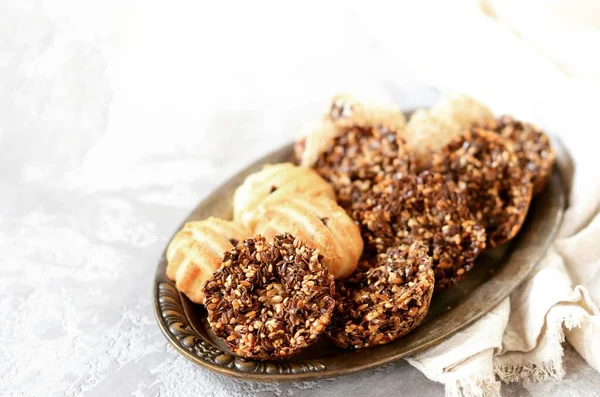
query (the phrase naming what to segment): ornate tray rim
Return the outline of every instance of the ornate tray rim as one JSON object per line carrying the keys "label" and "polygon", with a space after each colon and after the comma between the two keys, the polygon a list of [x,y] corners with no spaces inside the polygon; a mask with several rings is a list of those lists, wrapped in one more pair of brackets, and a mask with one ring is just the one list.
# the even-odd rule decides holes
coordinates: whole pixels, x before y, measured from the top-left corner
{"label": "ornate tray rim", "polygon": [[[526,223],[519,235],[519,239],[506,261],[490,279],[473,290],[460,304],[419,327],[423,333],[429,331],[433,336],[411,347],[412,342],[418,334],[418,329],[402,339],[410,346],[390,354],[357,363],[349,362],[347,366],[327,367],[329,358],[293,361],[288,360],[265,362],[243,359],[222,350],[211,342],[191,325],[182,297],[165,274],[166,261],[164,251],[159,262],[153,286],[153,297],[155,316],[160,329],[172,346],[181,354],[192,362],[216,373],[246,380],[266,382],[285,382],[314,380],[345,375],[380,366],[411,355],[435,345],[476,321],[495,307],[523,281],[543,256],[553,240],[562,221],[567,204],[565,183],[556,165],[547,189],[537,197],[546,198],[550,195],[550,203],[540,203],[540,198],[536,200],[536,207],[530,209]],[[292,153],[292,143],[266,155],[225,182],[199,204],[184,222],[203,218],[202,209],[230,189],[232,185],[269,162],[282,161]],[[444,324],[442,333],[439,326],[457,310],[466,311],[469,302],[486,302],[481,310],[469,316],[459,324]],[[547,233],[543,237],[534,230],[542,223]],[[554,214],[553,220],[539,218],[549,211]],[[491,302],[485,300],[488,291],[496,291]],[[390,344],[366,350],[394,349]],[[554,141],[557,150],[564,150],[560,142]],[[508,267],[517,273],[509,276]],[[231,200],[222,200],[225,206]],[[537,248],[531,246],[534,242],[538,244]]]}

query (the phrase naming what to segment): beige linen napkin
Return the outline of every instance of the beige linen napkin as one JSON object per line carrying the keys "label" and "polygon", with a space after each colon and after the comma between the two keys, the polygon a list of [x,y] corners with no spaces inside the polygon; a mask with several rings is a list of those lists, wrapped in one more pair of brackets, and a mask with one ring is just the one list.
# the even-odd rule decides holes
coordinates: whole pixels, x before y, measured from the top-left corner
{"label": "beige linen napkin", "polygon": [[431,349],[407,360],[431,379],[445,383],[447,396],[469,395],[499,396],[500,383],[495,378],[508,382],[525,380],[542,381],[552,377],[560,379],[564,374],[562,363],[564,336],[591,366],[600,371],[600,312],[583,286],[572,284],[570,270],[592,269],[589,280],[595,280],[597,294],[600,290],[598,279],[600,260],[600,214],[591,224],[575,235],[557,240],[529,279],[515,291],[504,302],[478,322]]}
{"label": "beige linen napkin", "polygon": [[[431,379],[446,384],[446,396],[500,396],[500,382],[533,381],[543,381],[550,378],[561,379],[565,372],[562,364],[563,350],[562,344],[566,339],[593,368],[600,372],[600,312],[597,307],[600,297],[600,189],[588,190],[585,201],[571,195],[571,205],[566,214],[557,239],[528,279],[501,304],[478,322],[450,338],[439,345],[406,360]],[[570,163],[566,153],[560,151],[558,160],[562,169],[586,173]],[[565,175],[567,180],[579,180],[573,175]],[[570,192],[579,192],[583,189],[574,187]],[[579,183],[590,183],[585,177]]]}
{"label": "beige linen napkin", "polygon": [[[594,303],[600,294],[600,214],[596,214],[592,222],[571,235],[558,238],[529,278],[500,305],[481,320],[435,347],[407,360],[431,379],[445,384],[447,396],[469,395],[499,396],[500,384],[497,379],[507,382],[526,380],[541,381],[551,378],[560,379],[564,374],[562,362],[564,336],[591,366],[600,371],[600,313]],[[567,214],[559,235],[574,222],[570,217],[579,216],[579,211],[572,208]],[[593,293],[589,294],[581,284],[583,279]]]}

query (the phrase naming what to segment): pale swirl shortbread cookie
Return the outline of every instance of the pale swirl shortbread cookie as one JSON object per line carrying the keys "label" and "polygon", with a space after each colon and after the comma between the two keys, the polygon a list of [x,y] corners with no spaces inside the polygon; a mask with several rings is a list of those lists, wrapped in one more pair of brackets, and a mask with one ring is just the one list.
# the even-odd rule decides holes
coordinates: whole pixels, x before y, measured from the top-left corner
{"label": "pale swirl shortbread cookie", "polygon": [[427,167],[431,161],[433,154],[438,152],[446,145],[461,134],[463,130],[475,124],[484,124],[494,119],[493,113],[484,105],[464,94],[444,97],[430,109],[420,109],[414,112],[407,124],[402,136],[410,147],[416,163],[421,167]]}
{"label": "pale swirl shortbread cookie", "polygon": [[202,221],[187,222],[183,227],[174,237],[167,248],[166,257],[168,262],[166,272],[167,276],[174,281],[178,290],[186,295],[194,303],[202,304],[204,296],[202,285],[220,266],[224,253],[234,247],[239,242],[251,236],[250,232],[245,228],[233,222],[211,217]]}
{"label": "pale swirl shortbread cookie", "polygon": [[278,234],[289,233],[306,242],[308,246],[319,250],[323,257],[323,263],[336,279],[347,277],[355,270],[363,249],[363,241],[358,227],[341,207],[328,197],[322,196],[311,196],[293,195],[276,199],[270,199],[250,215],[255,226],[252,232],[270,238]]}
{"label": "pale swirl shortbread cookie", "polygon": [[330,148],[332,141],[344,131],[339,128],[330,120],[323,118],[307,126],[295,143],[294,150],[295,158],[298,164],[309,167],[313,166],[318,159],[320,154],[326,151]]}
{"label": "pale swirl shortbread cookie", "polygon": [[379,102],[362,102],[351,96],[344,94],[333,96],[329,111],[325,118],[332,121],[337,126],[343,128],[351,128],[355,127],[364,128],[371,128],[373,127],[384,128],[391,131],[398,131],[404,128],[406,124],[406,119],[403,112],[394,104]]}
{"label": "pale swirl shortbread cookie", "polygon": [[289,163],[281,163],[273,165],[266,165],[262,170],[248,176],[243,183],[236,189],[233,200],[234,220],[249,229],[253,229],[251,213],[265,200],[300,194],[312,196],[323,195],[335,201],[335,195],[331,186],[312,169],[304,167],[299,167]]}

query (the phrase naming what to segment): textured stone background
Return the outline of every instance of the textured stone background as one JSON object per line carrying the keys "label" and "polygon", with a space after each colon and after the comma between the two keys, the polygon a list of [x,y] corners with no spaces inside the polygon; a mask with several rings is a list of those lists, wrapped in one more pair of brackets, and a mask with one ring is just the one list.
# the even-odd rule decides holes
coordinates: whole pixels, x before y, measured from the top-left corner
{"label": "textured stone background", "polygon": [[[332,93],[344,91],[391,99],[408,108],[431,103],[437,94],[397,62],[390,62],[375,36],[370,35],[356,5],[295,3],[202,5],[195,2],[162,2],[106,1],[102,2],[7,0],[0,2],[0,292],[0,396],[214,396],[421,395],[443,395],[443,389],[403,362],[344,378],[296,384],[259,384],[234,381],[199,369],[178,355],[166,342],[155,323],[151,303],[151,288],[155,265],[172,232],[192,207],[228,176],[273,149],[291,140],[306,122],[315,117]],[[579,396],[596,394],[600,377],[569,349],[566,353],[567,378],[561,383],[515,385],[503,388],[506,395]]]}

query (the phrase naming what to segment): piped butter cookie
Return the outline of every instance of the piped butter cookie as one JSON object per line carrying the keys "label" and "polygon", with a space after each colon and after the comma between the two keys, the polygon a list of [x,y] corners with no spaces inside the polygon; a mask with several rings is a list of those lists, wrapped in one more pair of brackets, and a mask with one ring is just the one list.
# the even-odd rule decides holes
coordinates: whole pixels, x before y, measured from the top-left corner
{"label": "piped butter cookie", "polygon": [[288,162],[265,166],[262,170],[248,176],[242,184],[235,190],[233,201],[234,220],[251,229],[253,228],[251,213],[266,200],[274,200],[278,198],[302,194],[310,196],[323,195],[335,201],[335,195],[331,186],[312,169],[307,167],[298,167]]}
{"label": "piped butter cookie", "polygon": [[332,200],[324,196],[316,196],[312,197],[297,195],[275,199],[269,199],[250,216],[254,225],[253,233],[262,235],[269,238],[279,234],[290,233],[304,241],[310,246],[319,250],[323,258],[323,263],[336,279],[347,277],[355,270],[363,249],[363,242],[359,229],[345,211]]}
{"label": "piped butter cookie", "polygon": [[167,267],[166,272],[168,277],[175,282],[176,288],[187,296],[193,302],[202,304],[204,295],[201,288],[202,284],[219,268],[224,252],[229,250],[239,242],[252,235],[247,229],[233,222],[211,217],[202,221],[187,222],[183,227],[173,238],[166,251]]}

